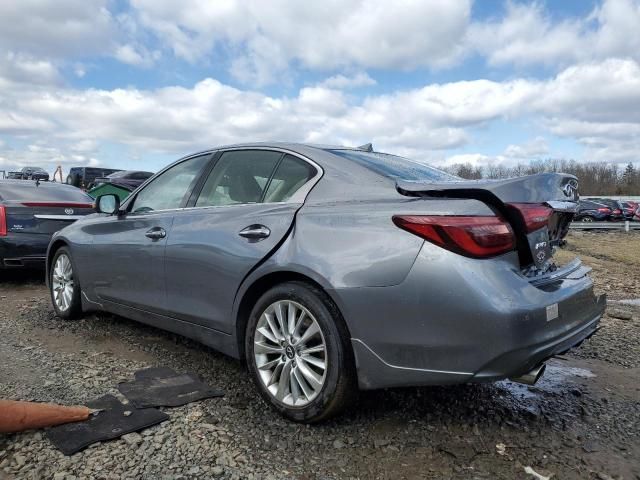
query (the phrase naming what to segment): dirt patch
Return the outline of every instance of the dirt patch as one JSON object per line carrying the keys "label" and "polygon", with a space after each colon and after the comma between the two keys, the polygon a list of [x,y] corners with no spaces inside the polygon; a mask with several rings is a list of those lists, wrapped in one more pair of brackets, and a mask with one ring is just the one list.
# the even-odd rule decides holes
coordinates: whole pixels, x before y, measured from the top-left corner
{"label": "dirt patch", "polygon": [[605,232],[571,231],[566,239],[567,243],[566,247],[557,251],[556,258],[559,263],[566,263],[577,256],[587,265],[593,269],[593,278],[597,291],[606,293],[608,298],[620,300],[640,298],[640,234],[636,232]]}
{"label": "dirt patch", "polygon": [[[181,337],[118,317],[90,315],[72,323],[54,316],[43,283],[30,279],[0,284],[0,391],[6,397],[76,404],[115,391],[116,383],[130,379],[137,369],[161,364],[177,371],[194,371],[210,384],[223,389],[227,396],[167,410],[172,419],[129,440],[106,442],[70,457],[62,456],[38,431],[0,437],[0,471],[17,478],[63,478],[67,475],[79,478],[247,478],[262,479],[405,478],[498,479],[529,478],[524,469],[529,466],[542,475],[560,479],[640,479],[640,309],[632,305],[616,304],[617,313],[604,317],[601,331],[577,349],[549,362],[547,373],[535,387],[508,382],[440,387],[394,389],[362,393],[357,403],[342,416],[314,427],[286,422],[261,401],[241,363]],[[633,235],[571,232],[568,248],[558,255],[565,260],[578,254],[586,264],[591,264],[596,288],[614,299],[639,298],[640,269],[628,253],[620,257],[615,248],[640,250]]]}
{"label": "dirt patch", "polygon": [[35,328],[30,333],[33,344],[41,346],[51,353],[65,353],[72,354],[80,351],[89,351],[94,355],[109,355],[134,361],[145,362],[151,362],[156,359],[150,354],[132,346],[123,343],[121,339],[103,335],[101,336],[83,336],[64,331],[60,331],[53,328]]}

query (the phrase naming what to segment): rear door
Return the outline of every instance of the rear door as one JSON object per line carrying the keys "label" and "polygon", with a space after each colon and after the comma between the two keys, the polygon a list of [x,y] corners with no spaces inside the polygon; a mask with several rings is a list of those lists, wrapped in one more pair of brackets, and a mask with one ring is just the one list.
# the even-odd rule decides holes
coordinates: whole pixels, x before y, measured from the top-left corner
{"label": "rear door", "polygon": [[292,226],[296,212],[302,204],[306,194],[321,174],[320,169],[304,159],[277,151],[265,150],[235,150],[224,152],[218,159],[199,192],[194,197],[189,208],[176,214],[166,247],[167,307],[171,315],[187,321],[230,333],[232,328],[231,312],[235,294],[246,275],[284,239]]}
{"label": "rear door", "polygon": [[125,206],[125,213],[121,215],[106,216],[83,227],[93,241],[91,265],[94,291],[103,299],[132,307],[164,314],[166,304],[165,267],[164,258],[167,236],[172,227],[174,216],[186,203],[212,155],[208,154],[187,159],[170,167],[143,188]]}

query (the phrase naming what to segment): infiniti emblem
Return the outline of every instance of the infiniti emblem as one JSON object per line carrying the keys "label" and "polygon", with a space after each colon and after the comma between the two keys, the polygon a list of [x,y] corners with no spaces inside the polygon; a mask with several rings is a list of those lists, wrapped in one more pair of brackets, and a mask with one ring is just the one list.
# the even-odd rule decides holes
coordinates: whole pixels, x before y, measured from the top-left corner
{"label": "infiniti emblem", "polygon": [[293,359],[295,355],[295,352],[292,346],[290,345],[289,345],[285,348],[285,353],[286,355],[289,359]]}
{"label": "infiniti emblem", "polygon": [[563,192],[566,197],[574,197],[576,193],[578,188],[578,184],[576,180],[569,180],[569,182],[562,188]]}

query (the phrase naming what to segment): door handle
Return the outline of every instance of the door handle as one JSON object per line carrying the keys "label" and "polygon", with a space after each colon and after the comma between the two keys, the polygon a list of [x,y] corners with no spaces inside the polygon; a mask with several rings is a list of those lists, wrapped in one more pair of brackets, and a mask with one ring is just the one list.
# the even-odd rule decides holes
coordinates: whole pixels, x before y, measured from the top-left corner
{"label": "door handle", "polygon": [[159,227],[154,227],[146,232],[145,235],[147,237],[154,240],[164,238],[166,237],[166,232],[163,228]]}
{"label": "door handle", "polygon": [[268,237],[271,233],[269,228],[263,225],[251,225],[241,230],[238,234],[243,237],[250,239],[263,239]]}

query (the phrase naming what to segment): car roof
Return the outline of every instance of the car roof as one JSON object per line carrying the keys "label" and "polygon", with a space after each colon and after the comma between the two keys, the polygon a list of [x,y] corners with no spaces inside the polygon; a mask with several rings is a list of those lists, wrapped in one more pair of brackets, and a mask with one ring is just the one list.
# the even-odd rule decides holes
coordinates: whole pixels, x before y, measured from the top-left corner
{"label": "car roof", "polygon": [[189,154],[182,158],[190,157],[213,152],[219,150],[249,148],[270,148],[287,150],[304,155],[311,151],[322,152],[328,152],[332,150],[341,150],[364,151],[358,148],[339,145],[321,144],[290,142],[254,142],[250,143],[239,143],[223,145]]}

